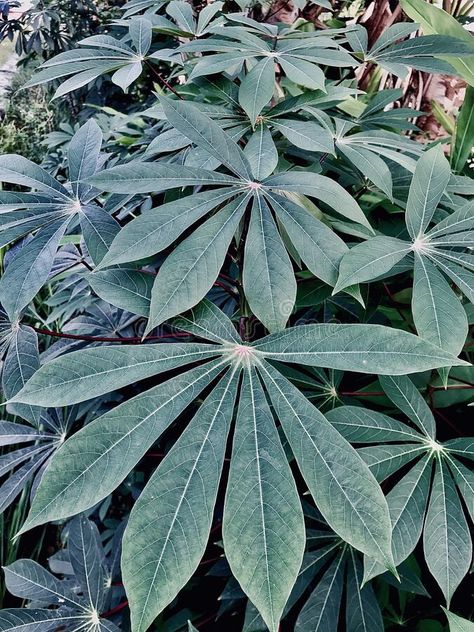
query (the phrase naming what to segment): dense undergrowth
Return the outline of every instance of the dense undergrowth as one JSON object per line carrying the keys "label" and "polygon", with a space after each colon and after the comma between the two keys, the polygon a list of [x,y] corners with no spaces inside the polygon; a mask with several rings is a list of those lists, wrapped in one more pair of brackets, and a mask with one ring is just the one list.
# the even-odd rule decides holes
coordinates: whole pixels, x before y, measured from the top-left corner
{"label": "dense undergrowth", "polygon": [[[30,78],[9,105],[32,127],[18,130],[13,113],[1,124],[0,191],[2,382],[4,421],[0,422],[3,595],[0,630],[22,632],[235,630],[241,632],[379,632],[396,630],[469,632],[472,628],[472,525],[474,518],[474,449],[468,409],[474,387],[472,366],[474,191],[472,176],[474,49],[462,6],[450,6],[452,15],[421,0],[403,0],[384,25],[381,17],[388,8],[375,3],[379,23],[355,3],[279,4],[130,0],[108,21],[89,4],[76,46],[73,34],[78,15],[55,23],[57,43],[25,23],[3,27],[4,34],[20,30]],[[445,85],[454,77],[466,96],[459,112],[429,101],[428,86]],[[425,106],[440,126],[434,135]]]}

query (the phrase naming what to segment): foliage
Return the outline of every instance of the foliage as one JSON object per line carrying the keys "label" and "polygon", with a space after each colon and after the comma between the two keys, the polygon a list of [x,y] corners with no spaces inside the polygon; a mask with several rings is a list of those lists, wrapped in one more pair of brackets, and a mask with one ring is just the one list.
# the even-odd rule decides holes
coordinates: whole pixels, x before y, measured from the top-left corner
{"label": "foliage", "polygon": [[[17,54],[23,57],[22,64],[32,59],[39,58],[47,58],[71,47],[75,41],[99,30],[102,21],[112,16],[108,10],[108,4],[93,2],[89,0],[82,1],[56,0],[35,0],[30,8],[23,12],[17,11],[18,17],[12,16],[7,12],[3,15],[3,19],[0,23],[0,41],[5,40],[15,41],[15,49]],[[19,2],[12,5],[22,7]]]}
{"label": "foliage", "polygon": [[31,75],[32,70],[21,70],[15,76],[9,89],[10,93],[0,125],[0,143],[3,151],[8,153],[17,152],[29,159],[38,162],[42,160],[47,150],[41,143],[45,135],[53,130],[57,126],[59,118],[59,109],[58,104],[51,103],[46,90],[42,87],[34,88],[30,93],[18,90]]}
{"label": "foliage", "polygon": [[[359,73],[372,65],[403,79],[412,70],[453,74],[474,52],[470,37],[435,32],[413,37],[416,24],[395,23],[372,43],[364,26],[341,23],[318,31],[299,21],[289,25],[259,20],[252,9],[237,13],[219,1],[198,10],[179,0],[163,3],[130,1],[112,33],[92,36],[45,62],[27,85],[56,84],[55,98],[113,83],[126,93],[119,101],[112,90],[105,106],[86,109],[84,125],[65,124],[48,138],[54,154],[40,165],[14,152],[0,156],[0,235],[4,256],[0,289],[4,396],[9,417],[0,424],[1,443],[13,447],[0,458],[0,473],[9,475],[0,490],[1,509],[29,493],[29,513],[18,534],[63,524],[61,548],[49,572],[31,560],[17,560],[5,569],[8,590],[29,605],[0,612],[0,630],[127,630],[129,622],[122,614],[129,605],[131,631],[197,629],[194,613],[179,604],[182,589],[193,597],[193,578],[210,546],[221,546],[214,572],[226,581],[219,617],[240,612],[239,630],[383,631],[391,626],[387,594],[397,592],[402,609],[417,598],[450,607],[471,568],[474,491],[472,438],[455,435],[438,408],[464,409],[473,390],[469,330],[473,317],[473,187],[466,164],[473,125],[460,116],[450,165],[440,145],[425,146],[415,140],[417,110],[393,106],[401,94],[397,88],[366,96],[357,85]],[[467,619],[439,608],[434,615],[454,628],[471,625]],[[123,537],[120,577],[117,581],[118,543]],[[216,517],[223,541],[214,540]]]}

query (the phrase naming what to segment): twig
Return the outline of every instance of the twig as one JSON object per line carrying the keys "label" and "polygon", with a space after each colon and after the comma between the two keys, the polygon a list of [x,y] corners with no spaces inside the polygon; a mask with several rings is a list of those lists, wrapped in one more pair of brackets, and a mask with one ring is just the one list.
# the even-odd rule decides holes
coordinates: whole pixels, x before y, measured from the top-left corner
{"label": "twig", "polygon": [[153,65],[147,62],[147,65],[155,75],[160,82],[161,83],[176,96],[181,100],[183,100],[183,98],[168,82],[153,66]]}

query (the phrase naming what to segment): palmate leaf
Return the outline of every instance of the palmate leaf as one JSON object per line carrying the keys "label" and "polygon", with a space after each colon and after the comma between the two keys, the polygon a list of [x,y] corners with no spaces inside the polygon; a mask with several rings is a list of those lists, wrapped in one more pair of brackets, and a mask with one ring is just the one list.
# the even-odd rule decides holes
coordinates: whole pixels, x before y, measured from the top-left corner
{"label": "palmate leaf", "polygon": [[57,89],[54,97],[57,98],[89,83],[101,75],[112,73],[111,80],[125,91],[142,72],[142,63],[147,57],[148,50],[151,44],[152,23],[145,18],[134,18],[127,23],[132,42],[132,47],[110,35],[97,35],[85,38],[79,42],[80,48],[65,51],[43,63],[37,73],[26,83],[25,87],[40,85],[56,79],[63,79],[69,76]]}
{"label": "palmate leaf", "polygon": [[[260,344],[242,345],[229,320],[212,304],[205,302],[188,314],[173,321],[176,327],[222,344],[156,345],[93,348],[69,354],[44,365],[27,384],[23,392],[51,405],[51,384],[60,395],[62,405],[116,389],[118,379],[124,385],[184,363],[182,349],[189,348],[191,361],[203,354],[207,362],[182,373],[121,404],[84,427],[62,445],[44,473],[23,530],[48,521],[65,518],[93,506],[113,491],[151,446],[190,403],[226,371],[189,426],[151,480],[140,500],[127,531],[126,577],[132,599],[134,627],[142,631],[190,577],[199,559],[208,533],[211,509],[197,523],[188,509],[205,480],[207,501],[212,506],[219,475],[204,475],[202,469],[209,466],[218,447],[202,440],[218,432],[220,452],[214,463],[221,463],[232,412],[238,370],[242,367],[246,374],[238,397],[239,407],[224,521],[224,545],[233,572],[270,627],[275,631],[298,572],[304,545],[304,534],[298,497],[265,394],[265,388],[316,503],[336,532],[385,566],[393,569],[390,546],[391,527],[387,504],[372,474],[351,446],[287,379],[268,364],[266,359],[332,366],[344,357],[347,366],[353,369],[348,341],[357,347],[359,367],[390,373],[396,368],[392,355],[398,335],[414,370],[420,370],[440,361],[431,355],[436,348],[410,334],[377,326],[335,325],[329,342],[322,334],[327,327],[315,325],[294,328],[268,337]],[[176,558],[178,544],[170,545],[180,534],[199,527],[199,534],[192,538],[194,551],[189,558],[190,543],[182,550],[183,558]],[[156,533],[157,520],[162,520],[164,537],[154,541],[151,565],[148,529]],[[157,514],[156,498],[164,493],[176,509]],[[174,583],[150,582],[153,577],[169,571],[172,563]],[[374,359],[374,337],[385,347],[384,361]],[[262,487],[241,485],[243,472],[261,482]],[[256,557],[250,554],[256,538],[261,541],[263,556]],[[218,395],[229,379],[234,385],[223,399]],[[219,425],[206,417],[217,405]],[[73,367],[68,376],[67,359],[75,360],[80,373]],[[150,565],[150,574],[143,583],[141,571]],[[143,532],[142,517],[149,512],[149,523]],[[300,335],[298,343],[283,339]],[[296,353],[282,351],[290,344]],[[188,466],[180,465],[185,454]],[[330,358],[325,358],[325,340]],[[421,365],[414,354],[421,354]],[[94,376],[104,374],[102,382]],[[458,360],[448,355],[451,364]],[[169,520],[176,510],[176,520]]]}
{"label": "palmate leaf", "polygon": [[[208,292],[216,279],[231,241],[250,198],[254,201],[246,239],[243,276],[244,292],[253,311],[269,331],[278,331],[284,327],[292,311],[296,294],[294,272],[287,250],[291,245],[285,247],[270,209],[274,211],[296,246],[300,245],[303,260],[314,274],[331,284],[335,282],[338,264],[346,247],[344,242],[306,210],[278,195],[273,191],[297,191],[320,199],[341,215],[369,226],[367,219],[357,203],[339,184],[324,176],[294,171],[274,175],[260,182],[251,180],[251,168],[244,153],[232,138],[214,121],[194,106],[175,100],[163,99],[163,109],[169,121],[201,149],[211,154],[236,174],[238,178],[206,170],[177,165],[137,163],[112,168],[94,175],[90,180],[100,188],[113,192],[125,191],[129,186],[139,191],[160,191],[181,186],[204,184],[230,185],[231,190],[220,188],[214,193],[206,192],[186,197],[176,203],[167,204],[161,209],[151,210],[128,225],[117,235],[99,267],[136,260],[160,251],[167,246],[195,221],[214,208],[218,211],[180,244],[162,264],[152,291],[147,333],[164,321],[197,304]],[[259,175],[266,173],[258,166]],[[227,202],[219,210],[221,202]]]}
{"label": "palmate leaf", "polygon": [[[425,558],[429,568],[443,592],[448,602],[457,586],[468,571],[472,549],[471,540],[467,533],[468,528],[460,497],[462,497],[469,513],[474,515],[474,479],[470,471],[457,457],[469,454],[470,440],[454,440],[441,444],[435,440],[435,421],[431,411],[411,380],[404,376],[380,376],[379,380],[384,390],[389,397],[422,432],[402,444],[385,443],[394,439],[385,429],[383,437],[378,430],[379,440],[384,443],[359,449],[359,453],[380,482],[409,465],[388,494],[387,498],[392,524],[392,549],[396,566],[400,564],[415,548],[423,531]],[[340,407],[327,416],[345,436],[355,435],[351,428],[347,431],[343,421],[351,415],[352,407]],[[364,575],[366,581],[383,572],[383,566],[366,557]],[[359,417],[372,419],[375,412],[358,409]],[[390,425],[394,430],[399,428],[400,422],[383,420],[384,427]],[[367,442],[362,432],[356,439],[357,443]],[[433,484],[432,479],[433,469],[435,470]]]}
{"label": "palmate leaf", "polygon": [[473,301],[474,291],[471,255],[452,249],[457,248],[469,249],[474,241],[470,232],[473,220],[472,202],[466,203],[429,230],[429,226],[439,203],[445,192],[451,176],[449,166],[441,151],[436,147],[425,152],[418,161],[410,187],[405,217],[408,231],[412,239],[411,243],[386,236],[377,236],[355,246],[344,255],[340,263],[339,274],[334,293],[354,284],[374,279],[393,270],[397,263],[411,252],[414,258],[414,279],[412,299],[413,318],[419,335],[439,347],[456,354],[460,352],[464,344],[468,329],[468,321],[463,305],[441,273],[445,274],[456,283],[469,300]]}
{"label": "palmate leaf", "polygon": [[118,632],[118,628],[115,624],[100,616],[107,608],[113,590],[109,582],[112,570],[113,555],[106,557],[96,525],[82,515],[67,524],[67,547],[59,552],[60,560],[51,557],[49,564],[52,571],[63,576],[61,580],[32,560],[19,560],[4,568],[7,587],[12,594],[29,602],[26,608],[4,610],[0,611],[0,630],[14,632],[40,632],[59,629],[71,632],[87,629],[93,629],[97,632]]}

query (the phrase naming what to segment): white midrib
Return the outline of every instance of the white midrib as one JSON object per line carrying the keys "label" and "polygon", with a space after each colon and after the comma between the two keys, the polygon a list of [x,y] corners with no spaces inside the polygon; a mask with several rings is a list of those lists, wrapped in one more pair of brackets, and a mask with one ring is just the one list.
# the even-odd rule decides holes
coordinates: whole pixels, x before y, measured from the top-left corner
{"label": "white midrib", "polygon": [[332,578],[327,590],[326,595],[322,604],[320,613],[317,619],[315,629],[314,627],[314,632],[318,632],[322,617],[323,617],[325,609],[331,593],[332,588],[336,579],[338,571],[343,559],[342,553],[339,557],[336,568],[334,570]]}
{"label": "white midrib", "polygon": [[260,458],[257,435],[257,423],[255,411],[255,403],[254,390],[252,378],[252,371],[249,367],[248,372],[252,406],[252,419],[256,460],[257,466],[257,472],[259,496],[259,501],[262,525],[263,547],[265,562],[265,568],[266,576],[265,583],[267,588],[270,611],[272,631],[275,630],[275,619],[273,603],[270,587],[270,580],[269,565],[267,547],[266,524],[264,509],[262,480],[260,462]]}
{"label": "white midrib", "polygon": [[175,523],[188,489],[197,467],[203,451],[216,420],[228,393],[236,371],[240,365],[235,365],[228,379],[225,389],[218,406],[216,409],[200,447],[177,505],[175,510],[167,533],[165,539],[160,556],[156,563],[156,567],[152,578],[150,582],[149,589],[143,605],[141,614],[137,629],[141,629],[146,610],[161,564],[168,543]]}
{"label": "white midrib", "polygon": [[[262,247],[263,255],[265,260],[265,264],[264,268],[267,279],[267,287],[271,289],[272,285],[270,275],[270,271],[269,260],[267,252],[267,241],[265,238],[265,231],[263,225],[263,211],[261,202],[262,202],[260,194],[257,194],[258,209],[259,209],[258,221],[262,238]],[[271,310],[273,315],[273,322],[275,323],[277,320],[277,311],[275,307],[274,298],[273,293],[270,293]]]}
{"label": "white midrib", "polygon": [[444,474],[441,460],[440,458],[438,464],[440,472],[441,483],[442,493],[442,499],[443,507],[442,512],[444,527],[444,538],[445,544],[446,562],[445,566],[447,597],[446,595],[448,609],[449,608],[450,596],[450,587],[449,564],[449,544],[448,531],[447,512],[446,499],[444,479]]}
{"label": "white midrib", "polygon": [[[77,601],[60,593],[53,589],[42,585],[38,582],[28,578],[27,582],[32,584],[40,589],[45,590],[51,593],[56,596],[60,600],[62,600],[73,604],[74,606],[87,612],[88,610],[84,605]],[[10,573],[19,579],[23,581],[25,578],[10,569],[8,569]]]}

